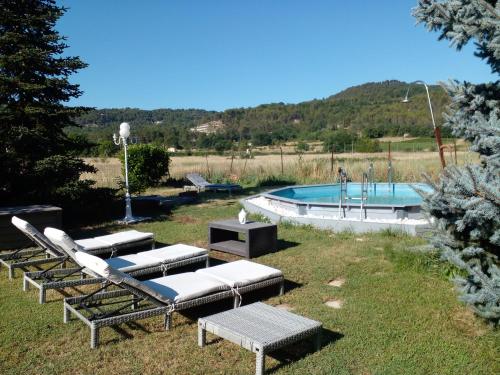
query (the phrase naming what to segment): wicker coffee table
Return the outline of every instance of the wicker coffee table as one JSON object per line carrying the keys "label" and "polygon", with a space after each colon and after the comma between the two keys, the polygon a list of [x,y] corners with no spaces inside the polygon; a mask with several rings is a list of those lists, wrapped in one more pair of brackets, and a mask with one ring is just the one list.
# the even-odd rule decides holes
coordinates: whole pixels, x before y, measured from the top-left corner
{"label": "wicker coffee table", "polygon": [[234,309],[199,319],[198,324],[198,343],[202,348],[205,344],[207,331],[232,342],[246,349],[256,353],[256,375],[262,375],[265,371],[265,354],[308,337],[315,337],[315,349],[319,350],[321,346],[321,339],[322,323],[258,302],[253,304]]}
{"label": "wicker coffee table", "polygon": [[[241,225],[238,220],[233,219],[209,222],[209,249],[230,253],[248,258],[252,258],[276,251],[277,247],[277,225],[273,224],[251,221]],[[239,238],[239,233],[245,238],[241,240]]]}

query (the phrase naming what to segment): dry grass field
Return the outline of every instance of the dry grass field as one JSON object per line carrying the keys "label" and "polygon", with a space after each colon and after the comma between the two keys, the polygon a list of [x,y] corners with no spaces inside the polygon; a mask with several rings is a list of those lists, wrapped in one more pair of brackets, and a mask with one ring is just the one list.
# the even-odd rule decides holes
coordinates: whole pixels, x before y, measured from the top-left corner
{"label": "dry grass field", "polygon": [[[212,181],[220,181],[229,180],[242,183],[255,183],[272,178],[300,183],[323,183],[335,180],[338,168],[343,167],[354,181],[359,181],[362,175],[372,162],[374,167],[376,181],[387,181],[387,153],[347,153],[334,155],[332,163],[330,154],[305,154],[301,155],[285,154],[283,158],[283,174],[280,154],[256,155],[253,159],[244,159],[213,155],[207,157],[199,156],[172,156],[171,167],[171,176],[178,179],[184,177],[187,172],[198,172]],[[392,158],[394,181],[416,182],[421,181],[423,172],[435,179],[440,171],[440,166],[437,152],[399,153],[394,151]],[[121,178],[120,163],[117,158],[87,158],[87,162],[95,166],[99,171],[95,174],[86,174],[81,177],[95,180],[98,186],[117,187],[117,181]],[[459,165],[477,161],[477,155],[471,152],[459,151],[457,157]],[[449,164],[453,165],[454,161],[448,153],[445,158]]]}

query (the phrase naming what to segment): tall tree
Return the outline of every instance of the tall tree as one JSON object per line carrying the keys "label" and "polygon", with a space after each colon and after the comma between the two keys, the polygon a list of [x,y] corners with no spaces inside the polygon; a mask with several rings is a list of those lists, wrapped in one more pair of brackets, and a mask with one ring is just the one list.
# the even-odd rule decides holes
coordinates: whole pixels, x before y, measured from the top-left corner
{"label": "tall tree", "polygon": [[[462,270],[462,275],[456,278],[462,300],[471,306],[478,315],[498,325],[500,317],[500,275],[499,262],[500,238],[500,81],[475,85],[466,82],[460,83],[455,81],[445,85],[452,99],[444,125],[450,128],[455,136],[463,137],[480,156],[480,164],[447,168],[443,173],[434,193],[425,198],[425,209],[435,218],[436,234],[432,241],[442,252],[443,256]],[[430,31],[440,31],[439,39],[447,39],[459,50],[470,41],[474,40],[477,49],[476,56],[486,60],[495,75],[500,73],[500,3],[496,0],[421,0],[413,12],[418,21],[425,24]]]}
{"label": "tall tree", "polygon": [[89,108],[79,107],[67,107],[64,103],[82,94],[78,85],[70,83],[68,79],[70,75],[87,65],[77,57],[68,57],[63,55],[66,48],[65,39],[55,29],[55,23],[64,13],[66,9],[57,6],[54,0],[0,0],[0,172],[0,200],[23,203],[39,199],[47,199],[51,195],[71,190],[89,187],[90,181],[79,181],[80,173],[95,170],[70,154],[77,146],[64,134],[63,127],[74,124],[73,118],[86,112]]}

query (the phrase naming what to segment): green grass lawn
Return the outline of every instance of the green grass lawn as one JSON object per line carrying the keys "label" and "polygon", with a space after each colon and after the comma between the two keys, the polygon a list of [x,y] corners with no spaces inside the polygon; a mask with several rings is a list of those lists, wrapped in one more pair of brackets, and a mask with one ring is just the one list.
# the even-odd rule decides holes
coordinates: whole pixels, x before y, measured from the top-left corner
{"label": "green grass lawn", "polygon": [[[325,329],[323,349],[311,354],[312,345],[306,342],[294,346],[266,360],[267,368],[278,374],[490,374],[500,373],[499,355],[500,335],[473,317],[472,313],[457,301],[453,286],[445,275],[444,266],[432,255],[412,252],[407,249],[423,244],[422,240],[392,233],[361,235],[345,233],[335,234],[306,227],[279,225],[281,251],[254,259],[258,262],[283,270],[288,288],[283,297],[275,296],[265,300],[269,305],[287,304],[297,313],[322,322]],[[136,324],[102,329],[101,346],[95,350],[89,348],[90,331],[79,319],[63,325],[61,295],[55,292],[48,294],[49,304],[38,305],[36,291],[22,292],[20,275],[14,281],[8,281],[6,269],[1,269],[0,277],[0,374],[254,374],[255,355],[233,344],[207,336],[212,343],[202,349],[197,346],[197,311],[186,316],[175,313],[173,329],[168,332],[163,331],[161,317],[140,321]],[[211,220],[236,216],[240,208],[235,200],[215,200],[176,209],[166,220],[136,225],[135,229],[154,232],[158,241],[169,244],[179,242],[203,246],[207,245],[207,223]],[[331,299],[343,302],[341,309],[328,308],[324,303]],[[328,282],[340,278],[346,279],[341,287],[329,286]],[[212,257],[229,260],[236,258],[215,252]]]}

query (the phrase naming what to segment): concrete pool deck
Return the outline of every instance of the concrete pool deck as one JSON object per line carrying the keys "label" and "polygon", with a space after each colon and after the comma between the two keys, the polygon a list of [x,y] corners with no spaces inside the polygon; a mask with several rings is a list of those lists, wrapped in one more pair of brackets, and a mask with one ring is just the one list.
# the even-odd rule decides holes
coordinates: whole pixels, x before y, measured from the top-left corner
{"label": "concrete pool deck", "polygon": [[420,235],[431,228],[430,223],[424,218],[396,218],[392,217],[384,218],[378,215],[361,219],[359,207],[353,206],[346,210],[346,218],[339,218],[338,209],[331,205],[329,209],[313,210],[310,208],[317,205],[311,204],[304,204],[300,206],[295,204],[273,199],[265,194],[258,194],[239,201],[248,212],[265,216],[273,223],[287,222],[300,225],[311,225],[317,228],[332,230],[336,232],[345,231],[352,231],[356,233],[364,233],[390,229],[407,233],[411,235]]}

